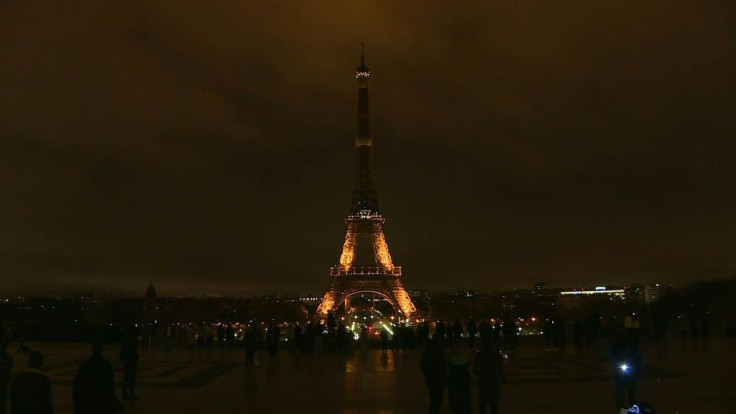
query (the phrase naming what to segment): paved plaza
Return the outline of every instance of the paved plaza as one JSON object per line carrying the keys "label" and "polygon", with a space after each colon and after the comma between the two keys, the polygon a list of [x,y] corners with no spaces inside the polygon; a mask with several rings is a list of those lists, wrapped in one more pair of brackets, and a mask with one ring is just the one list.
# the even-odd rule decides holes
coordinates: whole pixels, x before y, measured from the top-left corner
{"label": "paved plaza", "polygon": [[[168,354],[152,350],[141,358],[137,393],[141,400],[126,403],[125,413],[317,413],[426,413],[428,399],[419,367],[420,351],[396,351],[382,357],[380,350],[355,351],[347,355],[327,354],[316,355],[282,351],[273,359],[263,352],[258,355],[258,366],[245,369],[243,349],[218,349],[206,351],[180,349]],[[510,357],[507,364],[507,382],[502,391],[501,413],[613,413],[613,387],[605,343],[578,351],[571,345],[564,351],[547,351],[540,345],[522,341],[517,354]],[[736,413],[736,382],[732,373],[736,363],[736,341],[723,339],[691,342],[644,343],[642,347],[645,369],[638,387],[641,399],[654,403],[658,413]],[[71,385],[79,361],[87,357],[89,347],[83,344],[30,344],[46,354],[46,371],[53,379],[56,413],[72,412]],[[117,360],[118,348],[111,346],[103,354],[116,364],[116,392],[120,397],[121,368]]]}

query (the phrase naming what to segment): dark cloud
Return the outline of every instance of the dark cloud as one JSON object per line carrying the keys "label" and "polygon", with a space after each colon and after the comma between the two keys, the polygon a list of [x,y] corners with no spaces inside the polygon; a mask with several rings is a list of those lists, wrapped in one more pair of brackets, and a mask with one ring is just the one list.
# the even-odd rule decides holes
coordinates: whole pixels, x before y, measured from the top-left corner
{"label": "dark cloud", "polygon": [[688,280],[734,274],[734,221],[736,56],[733,2],[526,2],[498,1],[473,4],[366,2],[362,3],[142,2],[6,2],[0,8],[0,195],[0,276],[4,292],[32,289],[142,289],[153,279],[163,293],[297,291],[319,291],[326,286],[326,268],[338,260],[351,189],[356,92],[352,76],[361,43],[367,43],[367,61],[373,72],[371,99],[379,194],[393,256],[404,268],[407,286],[437,289],[468,287],[491,289],[528,285],[543,279],[554,285]]}

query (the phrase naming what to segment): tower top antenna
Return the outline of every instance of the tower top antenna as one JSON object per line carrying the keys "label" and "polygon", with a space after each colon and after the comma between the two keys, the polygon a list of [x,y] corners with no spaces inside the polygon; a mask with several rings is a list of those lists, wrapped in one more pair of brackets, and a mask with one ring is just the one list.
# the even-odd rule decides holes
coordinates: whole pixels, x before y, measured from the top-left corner
{"label": "tower top antenna", "polygon": [[365,62],[364,53],[365,47],[364,43],[361,43],[361,65],[358,69],[358,72],[369,72],[369,70],[366,65]]}

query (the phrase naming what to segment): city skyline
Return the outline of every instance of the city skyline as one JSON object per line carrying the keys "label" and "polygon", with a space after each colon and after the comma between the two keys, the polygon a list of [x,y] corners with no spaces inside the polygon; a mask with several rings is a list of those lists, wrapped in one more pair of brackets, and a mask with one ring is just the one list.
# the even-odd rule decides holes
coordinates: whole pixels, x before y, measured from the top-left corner
{"label": "city skyline", "polygon": [[435,5],[347,4],[225,4],[202,11],[196,4],[107,6],[56,3],[40,14],[31,4],[14,4],[2,9],[0,84],[0,176],[0,280],[0,293],[144,289],[150,280],[176,295],[188,292],[250,294],[269,292],[320,292],[341,247],[354,173],[355,107],[354,71],[363,42],[373,71],[371,130],[377,149],[375,179],[392,254],[401,259],[406,286],[439,291],[463,288],[492,291],[532,286],[541,280],[555,286],[625,285],[632,282],[677,284],[736,275],[734,133],[736,52],[733,41],[734,5],[725,1],[696,4],[680,1],[655,5],[570,2],[566,8],[544,3],[496,2],[448,10]]}

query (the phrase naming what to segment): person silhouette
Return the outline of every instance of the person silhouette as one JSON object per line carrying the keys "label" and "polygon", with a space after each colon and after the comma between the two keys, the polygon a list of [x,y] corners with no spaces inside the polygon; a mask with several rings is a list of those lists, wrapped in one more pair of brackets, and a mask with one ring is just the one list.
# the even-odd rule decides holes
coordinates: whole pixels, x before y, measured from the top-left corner
{"label": "person silhouette", "polygon": [[140,350],[141,354],[145,354],[148,352],[151,339],[151,328],[149,324],[143,324],[140,330]]}
{"label": "person silhouette", "polygon": [[0,344],[0,414],[5,414],[7,409],[8,389],[10,382],[10,374],[12,371],[14,364],[14,359],[10,354],[6,352],[7,345],[3,340]]}
{"label": "person silhouette", "polygon": [[314,346],[314,350],[315,354],[321,354],[323,350],[324,338],[325,326],[320,320],[314,327],[312,334]]}
{"label": "person silhouette", "polygon": [[421,369],[428,389],[430,402],[429,409],[429,414],[435,414],[440,412],[441,404],[447,379],[444,352],[444,344],[443,337],[436,333],[433,337],[427,344],[421,355]]}
{"label": "person silhouette", "polygon": [[479,412],[482,414],[487,412],[486,407],[490,405],[491,414],[497,414],[501,391],[501,383],[506,383],[505,373],[501,356],[500,351],[495,344],[490,338],[486,338],[481,341],[481,347],[477,352],[472,364],[472,372],[479,378],[478,389]]}
{"label": "person silhouette", "polygon": [[474,349],[476,336],[478,330],[477,326],[472,316],[468,320],[467,324],[467,328],[469,341],[469,347]]}
{"label": "person silhouette", "polygon": [[432,339],[437,339],[440,343],[443,347],[445,343],[445,338],[447,331],[446,325],[445,325],[444,321],[440,320],[436,322],[436,324],[434,332],[432,335]]}
{"label": "person silhouette", "polygon": [[11,413],[16,414],[48,414],[53,413],[52,392],[52,388],[50,379],[40,371],[44,361],[44,357],[40,352],[31,350],[28,354],[28,368],[25,373],[21,374],[11,382],[9,391],[10,401]]}
{"label": "person silhouette", "polygon": [[342,323],[340,323],[337,329],[337,341],[338,353],[343,353],[347,352],[348,346],[349,334],[346,326]]}
{"label": "person silhouette", "polygon": [[508,314],[502,325],[502,331],[504,335],[505,348],[506,352],[511,352],[515,351],[517,344],[517,329],[515,320]]}
{"label": "person silhouette", "polygon": [[31,352],[30,346],[26,343],[24,339],[19,339],[19,345],[17,351],[17,355],[15,360],[16,362],[15,370],[21,373],[25,372],[28,368],[28,364],[27,366],[30,350]]}
{"label": "person silhouette", "polygon": [[217,341],[218,347],[222,347],[225,346],[226,342],[226,331],[225,324],[223,323],[218,323],[217,326]]}
{"label": "person silhouette", "polygon": [[123,341],[119,359],[123,362],[123,392],[122,390],[123,399],[137,400],[138,398],[135,393],[135,387],[137,372],[137,367],[139,356],[137,348],[136,337],[131,336]]}
{"label": "person silhouette", "polygon": [[255,354],[257,343],[257,339],[258,333],[255,324],[252,323],[247,329],[244,338],[244,343],[246,355],[245,360],[245,367],[253,367],[255,359]]}
{"label": "person silhouette", "polygon": [[463,330],[463,326],[460,320],[460,318],[456,317],[453,323],[451,328],[452,336],[452,341],[447,345],[453,346],[461,341]]}
{"label": "person silhouette", "polygon": [[102,414],[120,411],[122,406],[114,394],[114,377],[112,365],[110,361],[102,357],[103,344],[95,342],[92,346],[92,355],[90,359],[81,362],[75,376],[72,389],[72,397],[74,401],[74,414]]}
{"label": "person silhouette", "polygon": [[278,345],[280,337],[280,329],[273,320],[268,326],[267,335],[267,346],[269,355],[272,357],[276,356],[278,348]]}
{"label": "person silhouette", "polygon": [[299,322],[297,322],[295,327],[294,328],[294,342],[295,350],[298,351],[303,351],[303,330]]}
{"label": "person silhouette", "polygon": [[388,346],[389,343],[388,336],[386,329],[381,329],[380,333],[380,337],[382,354],[387,354]]}
{"label": "person silhouette", "polygon": [[176,337],[175,328],[174,324],[168,324],[165,330],[165,339],[163,352],[168,353],[172,352],[173,343]]}
{"label": "person silhouette", "polygon": [[470,374],[469,369],[470,361],[470,357],[466,351],[462,349],[460,343],[456,341],[456,344],[452,347],[447,359],[448,367],[447,387],[449,407],[454,414],[470,414],[471,408]]}

